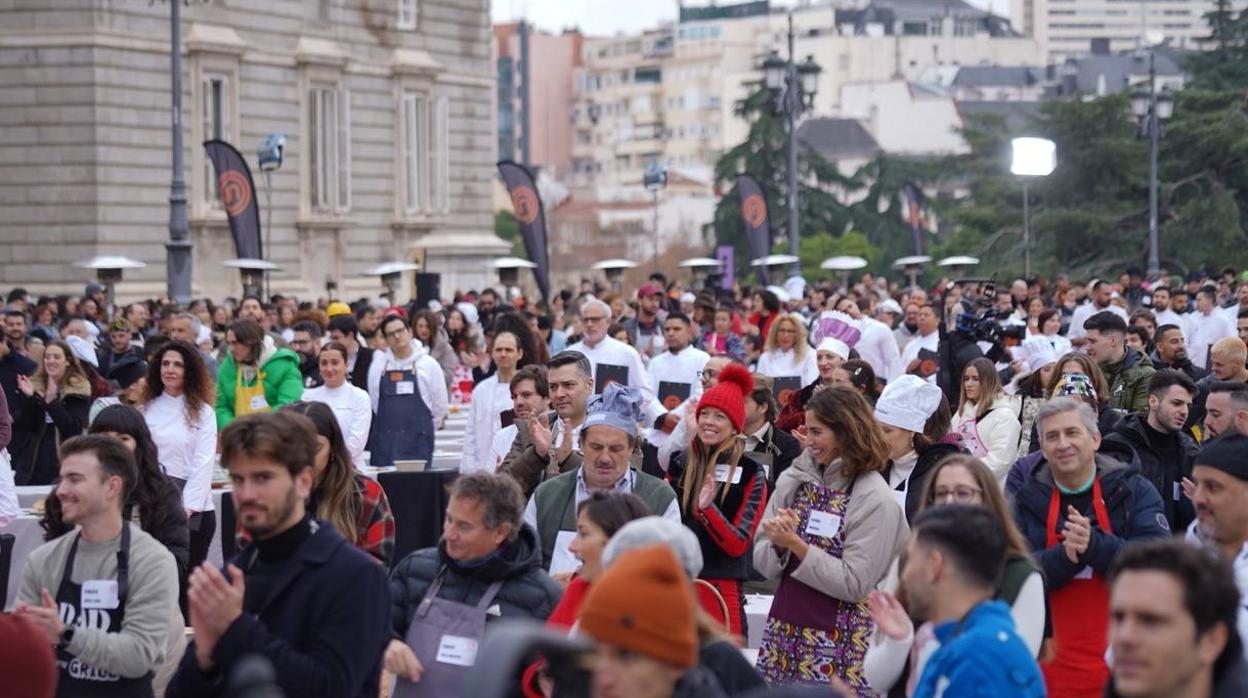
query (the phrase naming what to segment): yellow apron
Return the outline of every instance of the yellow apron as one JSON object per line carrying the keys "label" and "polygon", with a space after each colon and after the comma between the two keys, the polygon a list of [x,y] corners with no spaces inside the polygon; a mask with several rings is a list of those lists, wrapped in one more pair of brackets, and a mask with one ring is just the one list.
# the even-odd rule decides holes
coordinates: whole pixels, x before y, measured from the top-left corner
{"label": "yellow apron", "polygon": [[244,381],[244,372],[240,365],[237,370],[235,392],[234,416],[238,417],[251,413],[272,412],[271,408],[267,402],[264,391],[264,372],[258,369],[256,379],[252,386],[245,386]]}

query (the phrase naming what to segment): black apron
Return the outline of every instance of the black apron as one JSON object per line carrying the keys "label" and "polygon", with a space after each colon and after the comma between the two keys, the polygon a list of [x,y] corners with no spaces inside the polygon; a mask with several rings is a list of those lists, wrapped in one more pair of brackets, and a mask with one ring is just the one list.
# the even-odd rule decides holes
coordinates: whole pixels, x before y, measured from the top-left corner
{"label": "black apron", "polygon": [[437,598],[447,568],[443,565],[411,618],[405,640],[423,667],[421,679],[415,684],[399,677],[393,694],[394,698],[416,698],[459,695],[464,675],[474,666],[478,645],[484,635],[488,609],[504,582],[496,581],[489,586],[475,607]]}
{"label": "black apron", "polygon": [[400,460],[425,460],[427,467],[432,461],[434,446],[434,430],[433,417],[420,392],[417,376],[412,369],[383,371],[379,385],[378,409],[372,423],[371,464],[375,466],[389,466]]}
{"label": "black apron", "polygon": [[[81,533],[76,533],[68,554],[56,596],[62,623],[79,629],[92,628],[111,633],[119,633],[123,624],[128,590],[128,576],[130,545],[130,524],[123,523],[119,550],[117,554],[118,572],[116,593],[117,601],[116,608],[83,608],[83,585],[72,582],[72,572]],[[57,648],[59,678],[56,695],[61,698],[153,698],[152,671],[140,678],[127,679],[107,671],[89,666],[64,650]]]}

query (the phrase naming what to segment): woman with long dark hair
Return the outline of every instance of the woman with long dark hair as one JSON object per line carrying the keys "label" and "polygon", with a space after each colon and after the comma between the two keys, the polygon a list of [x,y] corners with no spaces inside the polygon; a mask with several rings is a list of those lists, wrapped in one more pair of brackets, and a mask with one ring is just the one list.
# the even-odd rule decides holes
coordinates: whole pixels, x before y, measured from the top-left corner
{"label": "woman with long dark hair", "polygon": [[211,487],[217,440],[217,427],[213,406],[213,386],[198,350],[187,343],[173,341],[166,344],[153,354],[149,367],[143,401],[139,407],[151,432],[163,470],[182,491],[182,501],[191,535],[189,569],[197,567],[206,557],[216,525]]}
{"label": "woman with long dark hair", "polygon": [[446,379],[447,386],[451,386],[456,368],[460,365],[460,359],[450,342],[442,326],[440,315],[428,309],[421,309],[412,314],[411,326],[414,337],[425,345],[431,355],[440,365]]}
{"label": "woman with long dark hair", "polygon": [[48,485],[55,479],[59,470],[58,448],[61,443],[84,432],[88,421],[91,399],[91,385],[79,361],[68,344],[62,340],[54,340],[47,345],[35,375],[29,378],[19,374],[17,378],[17,389],[27,398],[26,405],[13,425],[14,432],[31,434],[22,451],[13,454],[16,485]]}
{"label": "woman with long dark hair", "polygon": [[832,386],[816,393],[807,406],[805,427],[796,432],[806,451],[780,476],[762,522],[764,534],[754,544],[754,565],[766,578],[779,581],[760,647],[758,668],[770,684],[828,684],[834,675],[844,681],[860,696],[872,695],[859,670],[873,627],[866,605],[867,594],[884,578],[894,558],[904,546],[907,529],[904,516],[881,473],[888,460],[888,448],[869,402],[850,387]]}
{"label": "woman with long dark hair", "polygon": [[959,402],[951,430],[962,436],[962,448],[992,469],[1003,483],[1017,452],[1021,428],[1019,420],[1017,403],[1005,394],[992,360],[982,357],[970,361],[963,369]]}
{"label": "woman with long dark hair", "polygon": [[349,542],[375,558],[388,568],[393,557],[395,529],[394,519],[384,491],[377,482],[357,472],[353,465],[341,430],[333,410],[323,403],[299,401],[282,408],[307,416],[316,428],[317,451],[314,465],[314,481],[308,508],[316,518],[331,524]]}

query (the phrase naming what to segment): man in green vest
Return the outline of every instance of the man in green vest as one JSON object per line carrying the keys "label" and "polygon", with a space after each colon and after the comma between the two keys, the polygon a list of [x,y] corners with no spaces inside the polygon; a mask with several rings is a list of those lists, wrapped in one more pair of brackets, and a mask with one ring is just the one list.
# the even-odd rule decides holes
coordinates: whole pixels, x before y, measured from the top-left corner
{"label": "man in green vest", "polygon": [[595,491],[631,493],[641,498],[654,513],[679,523],[680,513],[674,491],[666,482],[630,467],[630,457],[639,446],[638,423],[642,418],[645,399],[640,390],[615,383],[589,402],[588,415],[579,432],[583,461],[580,467],[542,483],[530,498],[524,513],[524,521],[537,531],[543,554],[543,563],[552,575],[574,572],[579,564],[567,547],[575,535],[577,507]]}

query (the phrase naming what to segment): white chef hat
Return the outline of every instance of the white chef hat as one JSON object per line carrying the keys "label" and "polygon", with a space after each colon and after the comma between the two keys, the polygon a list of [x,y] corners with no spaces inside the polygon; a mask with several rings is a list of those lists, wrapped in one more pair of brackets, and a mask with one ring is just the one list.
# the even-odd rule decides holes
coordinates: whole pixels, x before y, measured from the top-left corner
{"label": "white chef hat", "polygon": [[1057,362],[1059,358],[1052,343],[1044,337],[1037,336],[1025,339],[1021,346],[1024,353],[1028,372],[1032,373],[1050,364]]}
{"label": "white chef hat", "polygon": [[849,360],[850,349],[846,343],[838,339],[831,337],[826,337],[821,340],[816,348],[816,352],[828,351],[839,357],[843,360]]}
{"label": "white chef hat", "polygon": [[898,377],[888,383],[876,404],[874,413],[877,420],[884,424],[907,431],[918,433],[923,431],[927,420],[938,409],[942,395],[941,389],[917,376],[907,374]]}

